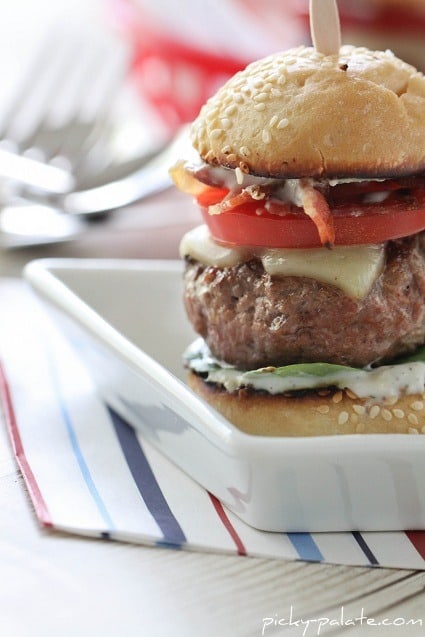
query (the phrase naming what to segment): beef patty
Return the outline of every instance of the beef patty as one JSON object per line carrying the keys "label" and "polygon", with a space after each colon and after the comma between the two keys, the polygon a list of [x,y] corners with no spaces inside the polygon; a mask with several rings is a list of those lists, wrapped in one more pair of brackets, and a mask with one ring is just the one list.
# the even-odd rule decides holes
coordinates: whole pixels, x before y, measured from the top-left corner
{"label": "beef patty", "polygon": [[205,339],[213,354],[219,359],[243,369],[252,369],[263,366],[277,366],[301,362],[328,362],[361,367],[374,362],[385,362],[399,355],[409,353],[425,342],[425,232],[418,235],[386,243],[386,266],[366,298],[358,300],[349,297],[338,288],[304,277],[272,277],[265,272],[259,260],[254,260],[228,268],[206,266],[192,260],[187,260],[185,274],[185,307],[195,330]]}

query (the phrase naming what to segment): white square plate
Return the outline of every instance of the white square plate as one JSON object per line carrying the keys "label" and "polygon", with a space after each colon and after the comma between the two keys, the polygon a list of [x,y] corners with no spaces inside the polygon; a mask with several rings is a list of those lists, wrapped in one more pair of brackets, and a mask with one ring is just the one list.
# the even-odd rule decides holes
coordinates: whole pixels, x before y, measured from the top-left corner
{"label": "white square plate", "polygon": [[238,430],[198,398],[184,383],[185,375],[181,354],[195,336],[184,314],[182,299],[182,263],[161,261],[52,259],[34,261],[26,267],[25,276],[49,309],[63,331],[69,338],[88,367],[105,401],[161,451],[250,525],[269,531],[325,531],[425,529],[425,436],[393,435],[360,435],[302,438],[274,438],[248,435]]}

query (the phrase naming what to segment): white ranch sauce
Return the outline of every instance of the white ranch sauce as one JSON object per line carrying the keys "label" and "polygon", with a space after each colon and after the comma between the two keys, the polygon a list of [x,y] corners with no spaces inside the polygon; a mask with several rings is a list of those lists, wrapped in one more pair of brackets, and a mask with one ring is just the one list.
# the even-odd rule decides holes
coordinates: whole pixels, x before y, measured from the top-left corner
{"label": "white ranch sauce", "polygon": [[413,362],[398,365],[384,366],[370,371],[362,370],[341,372],[323,377],[311,376],[307,375],[302,377],[282,377],[266,371],[254,377],[236,369],[228,368],[214,370],[208,373],[207,382],[217,383],[224,386],[228,392],[232,392],[242,387],[251,387],[256,390],[264,390],[271,394],[277,394],[295,390],[310,389],[335,386],[341,389],[349,389],[360,398],[368,398],[379,401],[390,398],[397,398],[402,394],[415,394],[424,392],[425,380],[425,362]]}

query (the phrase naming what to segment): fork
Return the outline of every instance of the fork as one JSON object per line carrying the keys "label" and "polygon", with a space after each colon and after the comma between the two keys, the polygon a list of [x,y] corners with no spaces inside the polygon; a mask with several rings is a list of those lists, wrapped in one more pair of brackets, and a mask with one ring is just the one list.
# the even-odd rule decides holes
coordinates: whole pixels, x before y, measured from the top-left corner
{"label": "fork", "polygon": [[172,142],[165,145],[147,161],[117,179],[89,189],[72,192],[64,195],[37,196],[31,205],[28,201],[16,201],[15,205],[7,206],[0,211],[0,247],[4,249],[20,248],[72,240],[82,235],[87,229],[86,221],[101,218],[111,211],[146,199],[173,186],[168,170],[181,156],[188,157],[190,152],[189,125],[183,125],[175,136]]}
{"label": "fork", "polygon": [[14,180],[14,189],[21,194],[28,187],[57,194],[75,190],[84,178],[105,168],[108,157],[105,147],[113,124],[111,115],[116,96],[125,76],[127,61],[126,50],[117,46],[111,47],[110,41],[100,37],[94,39],[92,32],[89,39],[79,34],[70,32],[64,37],[59,33],[45,41],[38,52],[0,120],[0,176]]}

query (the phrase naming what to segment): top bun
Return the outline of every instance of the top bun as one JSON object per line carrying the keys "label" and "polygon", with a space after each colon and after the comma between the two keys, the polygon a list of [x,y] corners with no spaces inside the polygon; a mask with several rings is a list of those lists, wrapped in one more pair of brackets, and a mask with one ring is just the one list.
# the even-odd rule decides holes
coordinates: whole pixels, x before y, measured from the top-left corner
{"label": "top bun", "polygon": [[342,46],[338,55],[325,56],[311,47],[300,47],[272,55],[253,63],[230,79],[203,107],[191,130],[192,144],[207,163],[240,170],[250,174],[280,178],[293,177],[391,177],[411,174],[425,170],[425,77],[413,67],[397,58],[389,51],[371,51],[365,48]]}

